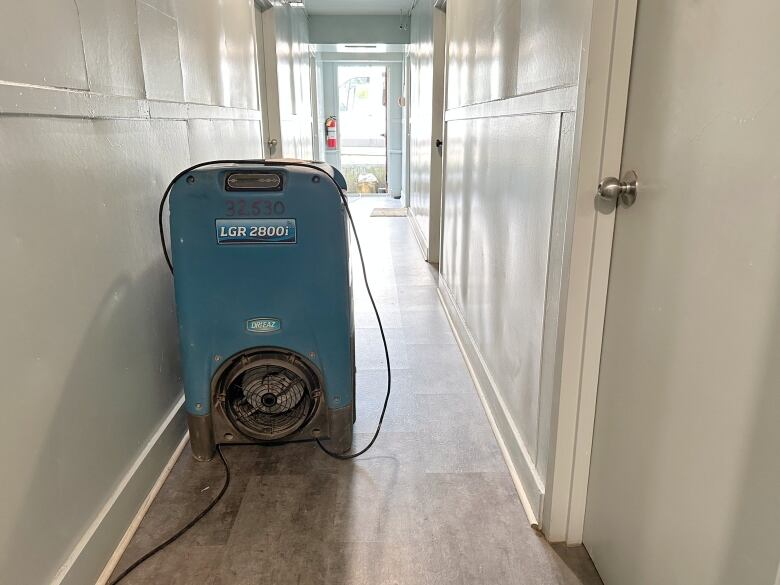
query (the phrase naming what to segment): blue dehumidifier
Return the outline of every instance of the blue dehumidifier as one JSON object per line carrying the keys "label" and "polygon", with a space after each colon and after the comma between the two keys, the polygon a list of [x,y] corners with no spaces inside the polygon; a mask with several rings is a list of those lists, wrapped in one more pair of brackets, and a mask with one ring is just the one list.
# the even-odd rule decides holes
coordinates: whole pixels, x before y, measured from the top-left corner
{"label": "blue dehumidifier", "polygon": [[340,189],[346,189],[345,179],[334,167],[321,163],[258,161],[238,164],[216,163],[189,170],[174,180],[170,192],[170,232],[187,414],[193,455],[201,461],[212,458],[217,443],[272,443],[317,439],[339,454],[351,449],[355,398],[354,330],[349,259],[349,238],[346,211]]}

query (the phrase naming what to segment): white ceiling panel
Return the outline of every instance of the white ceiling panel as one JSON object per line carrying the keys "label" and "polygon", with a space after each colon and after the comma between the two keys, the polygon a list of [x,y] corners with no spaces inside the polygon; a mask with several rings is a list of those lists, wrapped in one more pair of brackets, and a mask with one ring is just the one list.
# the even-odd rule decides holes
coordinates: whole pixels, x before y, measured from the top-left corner
{"label": "white ceiling panel", "polygon": [[413,0],[304,0],[306,9],[309,14],[328,15],[340,15],[344,14],[353,15],[399,15],[402,10],[407,14],[413,3]]}

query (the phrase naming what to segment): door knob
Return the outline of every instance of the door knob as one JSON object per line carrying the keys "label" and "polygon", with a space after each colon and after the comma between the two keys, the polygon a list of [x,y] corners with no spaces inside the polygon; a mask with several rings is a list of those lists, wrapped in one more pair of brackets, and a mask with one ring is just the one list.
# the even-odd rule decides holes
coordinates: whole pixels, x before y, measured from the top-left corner
{"label": "door knob", "polygon": [[616,206],[619,200],[625,207],[629,207],[634,204],[637,194],[638,178],[636,173],[632,170],[625,173],[621,180],[614,177],[607,177],[602,180],[598,187],[598,196],[601,201],[611,204],[612,206]]}
{"label": "door knob", "polygon": [[277,146],[278,144],[278,140],[274,138],[267,140],[267,143],[270,148],[273,148]]}

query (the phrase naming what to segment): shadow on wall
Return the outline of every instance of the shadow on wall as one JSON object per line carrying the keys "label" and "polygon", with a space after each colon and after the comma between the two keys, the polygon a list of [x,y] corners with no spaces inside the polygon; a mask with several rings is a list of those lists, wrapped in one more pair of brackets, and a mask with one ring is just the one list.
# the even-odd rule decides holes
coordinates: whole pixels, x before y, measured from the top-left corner
{"label": "shadow on wall", "polygon": [[[13,538],[3,546],[2,575],[16,577],[16,583],[43,583],[52,578],[51,565],[53,552],[64,550],[69,553],[105,502],[96,499],[110,496],[125,473],[161,421],[148,419],[148,412],[169,412],[180,392],[177,326],[174,316],[171,279],[161,257],[134,279],[126,275],[115,280],[97,307],[65,381],[51,377],[46,383],[61,386],[56,413],[49,428],[30,429],[35,433],[45,433],[40,453],[29,454],[37,463],[26,482],[28,490],[20,506],[13,510],[14,518],[8,521]],[[93,478],[88,490],[84,488],[84,478]],[[77,533],[66,531],[65,527],[80,526]],[[145,432],[139,432],[139,424],[149,425]],[[131,444],[126,437],[136,437]]]}

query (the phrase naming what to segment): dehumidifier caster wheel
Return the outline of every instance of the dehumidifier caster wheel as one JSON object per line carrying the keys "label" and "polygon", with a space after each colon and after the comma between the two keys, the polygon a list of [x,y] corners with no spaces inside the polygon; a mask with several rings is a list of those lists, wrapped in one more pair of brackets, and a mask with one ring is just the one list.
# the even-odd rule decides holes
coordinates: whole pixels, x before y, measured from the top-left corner
{"label": "dehumidifier caster wheel", "polygon": [[353,430],[353,408],[350,406],[343,408],[329,410],[329,416],[330,436],[328,440],[324,442],[328,448],[334,452],[341,454],[348,452],[352,448]]}
{"label": "dehumidifier caster wheel", "polygon": [[214,456],[216,447],[214,438],[212,420],[211,414],[201,415],[194,415],[187,412],[187,419],[191,449],[194,458],[199,461],[210,461]]}

